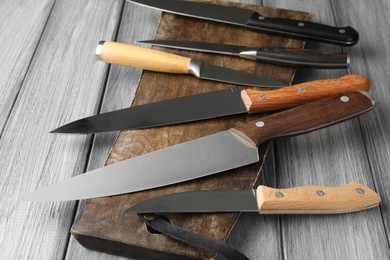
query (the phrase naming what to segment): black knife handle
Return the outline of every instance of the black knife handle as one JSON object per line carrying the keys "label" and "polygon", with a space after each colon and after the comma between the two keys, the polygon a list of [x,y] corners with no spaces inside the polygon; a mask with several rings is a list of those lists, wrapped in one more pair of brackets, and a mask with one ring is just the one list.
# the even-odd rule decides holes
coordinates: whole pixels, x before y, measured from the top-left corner
{"label": "black knife handle", "polygon": [[245,50],[240,52],[239,56],[245,58],[278,65],[294,67],[322,68],[335,69],[344,68],[348,67],[350,61],[348,55],[344,53],[328,52],[324,52],[313,50],[304,49],[288,48],[249,48]]}
{"label": "black knife handle", "polygon": [[359,36],[357,31],[351,27],[335,27],[322,24],[298,20],[279,18],[273,18],[265,17],[256,12],[254,12],[246,24],[252,28],[278,34],[300,39],[316,41],[340,45],[350,46],[354,45],[358,42]]}

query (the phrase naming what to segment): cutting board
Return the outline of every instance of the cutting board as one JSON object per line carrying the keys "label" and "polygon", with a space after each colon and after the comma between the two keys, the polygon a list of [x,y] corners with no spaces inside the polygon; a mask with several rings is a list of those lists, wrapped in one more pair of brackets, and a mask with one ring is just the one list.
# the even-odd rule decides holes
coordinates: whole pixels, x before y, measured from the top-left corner
{"label": "cutting board", "polygon": [[[123,210],[137,202],[164,194],[194,190],[242,190],[252,188],[257,179],[269,145],[265,143],[259,150],[261,160],[259,163],[207,177],[183,183],[146,191],[116,196],[87,200],[84,204],[71,230],[72,235],[77,239],[79,243],[89,249],[133,258],[154,259],[214,259],[215,254],[191,247],[160,234],[154,234],[149,232],[140,218],[135,214],[122,214]],[[133,157],[224,130],[257,118],[262,115],[242,115],[158,128],[120,132],[106,163],[108,165]],[[285,47],[304,48],[304,41],[261,33],[234,26],[165,13],[162,13],[155,39],[175,39],[204,41],[260,47]],[[132,106],[173,98],[229,88],[234,85],[196,79],[194,76],[157,73],[143,71]],[[235,57],[159,48],[155,48],[217,65],[260,75],[290,84],[295,73],[294,69],[248,61]],[[221,214],[167,214],[166,216],[173,224],[218,240],[226,240],[238,217],[239,213],[225,213]],[[301,12],[218,1],[209,2],[255,10],[265,16],[312,20],[314,15]],[[130,179],[133,173],[129,172]]]}

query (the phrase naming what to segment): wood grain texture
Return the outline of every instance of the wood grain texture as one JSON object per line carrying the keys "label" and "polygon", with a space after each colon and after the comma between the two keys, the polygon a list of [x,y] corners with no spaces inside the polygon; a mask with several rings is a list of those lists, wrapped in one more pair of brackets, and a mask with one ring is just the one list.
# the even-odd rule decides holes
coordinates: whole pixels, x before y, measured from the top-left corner
{"label": "wood grain texture", "polygon": [[169,53],[127,44],[116,42],[105,42],[102,46],[100,57],[100,60],[113,64],[120,65],[158,72],[188,74],[191,59],[189,58]]}
{"label": "wood grain texture", "polygon": [[375,103],[368,94],[364,92],[355,92],[339,96],[330,97],[315,101],[280,112],[259,118],[246,124],[240,125],[232,129],[236,133],[245,139],[257,146],[265,142],[286,137],[303,134],[341,122],[355,117],[372,109]]}
{"label": "wood grain texture", "polygon": [[[352,64],[350,71],[354,73],[363,73],[372,79],[373,87],[372,92],[377,101],[377,108],[369,115],[361,117],[360,122],[362,127],[363,137],[366,146],[369,163],[375,185],[379,193],[382,198],[381,211],[386,230],[387,239],[388,243],[390,239],[390,151],[390,119],[389,115],[390,107],[390,89],[387,82],[388,76],[387,68],[389,68],[390,62],[390,50],[384,43],[388,42],[390,38],[389,34],[385,28],[390,23],[390,18],[387,14],[390,9],[389,2],[381,0],[374,5],[370,5],[366,2],[358,0],[353,6],[349,8],[343,3],[336,1],[332,1],[334,12],[336,16],[336,22],[339,24],[350,21],[352,25],[358,27],[361,31],[361,37],[360,44],[350,51],[351,55],[355,56],[358,61]],[[359,16],[363,16],[369,18],[365,21],[358,19],[354,19]],[[342,12],[343,9],[348,9],[347,13]]]}
{"label": "wood grain texture", "polygon": [[[159,194],[198,189],[225,189],[229,188],[244,189],[253,186],[261,165],[255,164],[239,170],[226,172],[225,174],[183,184],[126,195],[87,201],[83,208],[72,229],[72,233],[83,245],[95,250],[99,250],[132,257],[161,258],[166,257],[181,256],[201,258],[211,258],[212,254],[187,247],[166,237],[149,234],[138,217],[134,215],[124,216],[119,214],[128,206],[136,202]],[[247,121],[247,118],[233,117],[235,118],[212,120],[196,123],[136,131],[129,131],[121,132],[111,153],[108,164],[169,146],[232,127],[238,121]],[[233,40],[228,36],[233,34],[238,36],[236,44],[254,44],[258,42],[271,41],[275,36],[264,35],[233,27],[164,13],[156,38],[171,38],[180,37],[193,40],[203,37],[218,41]],[[144,72],[133,105],[137,105],[175,97],[222,89],[230,86],[220,83],[206,83],[189,76],[180,76],[148,72]],[[171,214],[168,218],[176,224],[214,238],[226,239],[239,214],[205,215],[207,216]],[[237,69],[250,71],[262,75],[270,70],[269,64],[263,73],[255,63],[248,61],[231,62],[232,57],[218,57],[214,55],[197,53],[192,55],[185,55],[186,51],[170,51],[218,65],[233,65]],[[307,19],[312,16],[301,13],[280,12],[274,9],[267,10],[260,7],[255,7],[262,11],[267,12],[271,15],[284,15]],[[289,82],[293,74],[293,69],[276,68],[279,74],[272,76],[276,79]],[[293,47],[303,47],[299,40],[285,39],[278,44],[289,44]],[[195,31],[205,31],[204,35],[194,34]],[[261,148],[261,156],[263,156],[267,146]],[[219,59],[223,59],[225,64],[218,64]],[[100,214],[104,206],[106,214]]]}
{"label": "wood grain texture", "polygon": [[53,0],[40,1],[36,3],[32,1],[12,0],[5,0],[0,2],[0,18],[1,16],[0,29],[1,34],[0,41],[1,50],[0,55],[0,65],[0,136],[19,92],[38,43],[54,2]]}
{"label": "wood grain texture", "polygon": [[380,202],[380,198],[375,192],[364,185],[354,182],[347,185],[337,187],[319,186],[304,186],[285,189],[279,189],[267,187],[262,185],[257,188],[256,193],[257,203],[261,214],[336,214],[347,213],[365,210],[378,206]]}
{"label": "wood grain texture", "polygon": [[[382,105],[385,96],[376,95],[379,83],[383,85],[380,74],[384,75],[377,66],[384,63],[371,52],[376,48],[362,42],[375,39],[376,35],[388,35],[373,32],[371,28],[381,28],[386,25],[378,18],[368,28],[367,23],[357,17],[378,17],[382,11],[367,13],[365,9],[369,6],[362,2],[350,5],[332,2],[336,6],[332,6],[330,1],[277,1],[264,1],[265,5],[315,12],[317,21],[342,26],[350,24],[359,30],[362,39],[356,46],[343,49],[351,55],[351,73],[357,73],[368,77],[371,81],[371,88],[374,98],[378,101],[375,109],[363,116],[358,120],[353,120],[302,136],[291,138],[276,142],[276,171],[278,187],[287,188],[302,185],[325,185],[333,186],[344,185],[352,181],[357,181],[371,188],[375,187],[365,147],[365,140],[362,135],[359,121],[363,118],[371,118]],[[378,190],[382,200],[381,207],[356,214],[351,214],[328,217],[316,216],[282,216],[282,250],[284,258],[295,259],[389,259],[389,250],[380,210],[383,205],[387,205],[385,196]],[[302,82],[322,78],[341,76],[346,71],[336,71],[302,70],[297,73],[295,82]],[[308,48],[336,51],[340,51],[340,48],[324,44],[308,43]],[[370,8],[382,8],[384,14],[388,9],[383,1],[377,5],[371,5]],[[379,53],[384,58],[385,48],[381,46]],[[372,67],[376,67],[375,74],[367,74]],[[337,19],[343,16],[343,21],[335,23],[335,13]],[[381,176],[387,172],[376,172],[373,176]],[[386,160],[382,161],[378,159],[379,165],[387,165]],[[353,68],[358,64],[362,67],[359,71]],[[370,32],[370,36],[364,36],[365,32]],[[262,254],[253,252],[254,256]],[[363,53],[369,52],[369,57]],[[376,46],[380,46],[380,39]],[[365,55],[367,59],[361,58]],[[348,14],[353,11],[353,15]]]}
{"label": "wood grain texture", "polygon": [[[101,113],[115,110],[127,107],[132,103],[143,70],[126,67],[113,65],[110,69],[101,109]],[[161,14],[161,12],[156,10],[127,2],[125,3],[116,40],[132,44],[139,39],[149,39],[154,37]],[[109,132],[95,135],[91,151],[89,158],[87,170],[92,170],[101,167],[103,167],[109,155],[117,137],[117,132]],[[121,257],[87,249],[78,243],[74,237],[70,236],[69,246],[67,250],[66,259],[80,259],[91,260],[102,259],[106,260],[111,259],[128,259]],[[78,213],[84,205],[85,201],[81,201],[78,209]],[[102,40],[113,40],[115,39],[105,38]]]}
{"label": "wood grain texture", "polygon": [[62,137],[48,134],[49,130],[69,120],[85,116],[96,110],[107,66],[96,61],[93,55],[93,49],[99,39],[112,36],[116,29],[121,1],[90,1],[57,1],[54,6],[13,109],[0,141],[0,162],[2,178],[0,189],[2,193],[0,220],[1,259],[59,259],[64,255],[68,241],[69,231],[74,213],[74,203],[26,203],[17,200],[18,195],[83,172],[85,161],[88,151],[90,138],[82,137]]}
{"label": "wood grain texture", "polygon": [[293,107],[302,104],[331,96],[352,92],[360,90],[369,91],[370,87],[370,83],[367,78],[357,75],[350,74],[339,78],[333,79],[317,80],[294,85],[276,90],[267,91],[255,90],[252,89],[242,90],[241,95],[246,108],[249,113],[253,113],[276,110],[280,110]]}

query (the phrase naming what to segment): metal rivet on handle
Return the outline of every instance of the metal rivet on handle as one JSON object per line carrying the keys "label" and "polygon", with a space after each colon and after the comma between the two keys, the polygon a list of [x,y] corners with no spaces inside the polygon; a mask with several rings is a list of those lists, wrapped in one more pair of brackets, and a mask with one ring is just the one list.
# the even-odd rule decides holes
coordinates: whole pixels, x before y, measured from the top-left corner
{"label": "metal rivet on handle", "polygon": [[305,92],[305,88],[300,88],[299,87],[298,92],[302,92],[300,93]]}
{"label": "metal rivet on handle", "polygon": [[339,99],[343,102],[348,102],[349,101],[349,97],[347,96],[343,96]]}
{"label": "metal rivet on handle", "polygon": [[265,20],[265,17],[264,16],[260,16],[259,15],[258,20]]}
{"label": "metal rivet on handle", "polygon": [[343,34],[347,32],[346,31],[345,29],[339,29],[339,33]]}
{"label": "metal rivet on handle", "polygon": [[263,99],[267,96],[264,94],[259,94],[259,98],[262,99]]}
{"label": "metal rivet on handle", "polygon": [[264,126],[266,124],[262,121],[258,121],[257,123],[256,121],[256,126],[260,128]]}
{"label": "metal rivet on handle", "polygon": [[366,193],[365,192],[362,188],[357,188],[355,189],[357,193],[362,194]]}
{"label": "metal rivet on handle", "polygon": [[281,192],[276,192],[275,195],[277,198],[283,198],[284,196],[285,195]]}
{"label": "metal rivet on handle", "polygon": [[325,195],[325,192],[321,190],[320,190],[316,191],[316,193],[317,195],[322,197],[323,196]]}
{"label": "metal rivet on handle", "polygon": [[298,25],[300,27],[304,27],[305,25],[305,23],[301,22],[299,22]]}

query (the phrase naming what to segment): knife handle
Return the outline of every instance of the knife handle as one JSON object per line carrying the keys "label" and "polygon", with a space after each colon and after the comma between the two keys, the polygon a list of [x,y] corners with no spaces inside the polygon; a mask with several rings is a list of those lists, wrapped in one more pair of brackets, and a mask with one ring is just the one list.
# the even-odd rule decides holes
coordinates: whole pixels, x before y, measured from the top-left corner
{"label": "knife handle", "polygon": [[285,189],[277,189],[261,186],[257,187],[256,195],[260,214],[334,214],[354,212],[369,209],[377,206],[380,202],[380,197],[371,189],[359,183],[353,182],[347,185],[338,187],[316,186],[308,186]]}
{"label": "knife handle", "polygon": [[96,49],[96,55],[99,60],[109,63],[138,68],[151,71],[173,73],[188,74],[189,65],[191,60],[192,59],[168,53],[159,51],[126,44],[114,42],[110,42],[100,41]]}
{"label": "knife handle", "polygon": [[290,48],[247,48],[240,52],[239,57],[255,60],[260,62],[264,62],[283,66],[298,67],[302,67],[328,69],[335,69],[344,68],[348,67],[350,63],[350,59],[346,53],[328,52],[323,52],[315,50],[304,49]]}
{"label": "knife handle", "polygon": [[276,18],[265,17],[256,12],[254,12],[246,24],[251,27],[258,30],[305,40],[317,41],[334,44],[348,46],[354,45],[358,42],[359,38],[358,32],[353,28],[349,26],[347,27],[335,27],[327,25],[305,21],[292,19]]}
{"label": "knife handle", "polygon": [[302,83],[291,86],[269,91],[263,91],[251,89],[241,90],[241,96],[248,113],[255,113],[274,110],[280,110],[289,108],[320,99],[332,96],[356,91],[360,90],[367,91],[370,89],[370,82],[367,78],[354,74],[350,74],[339,78],[333,79],[319,80]]}
{"label": "knife handle", "polygon": [[265,142],[278,138],[306,133],[318,129],[332,125],[359,115],[370,110],[374,107],[374,101],[367,92],[361,91],[340,96],[340,95],[315,101],[287,110],[266,116],[259,119],[231,129],[234,132],[238,135],[257,146]]}

